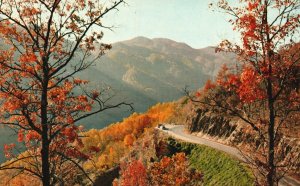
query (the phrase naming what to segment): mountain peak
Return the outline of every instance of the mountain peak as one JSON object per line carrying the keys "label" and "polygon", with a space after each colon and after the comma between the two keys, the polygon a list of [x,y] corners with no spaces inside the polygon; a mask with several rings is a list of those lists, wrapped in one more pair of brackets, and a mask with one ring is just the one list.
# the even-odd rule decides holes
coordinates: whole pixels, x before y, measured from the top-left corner
{"label": "mountain peak", "polygon": [[155,38],[151,39],[146,37],[141,36],[128,40],[119,42],[116,44],[124,44],[130,46],[135,46],[147,48],[151,49],[162,50],[165,52],[167,51],[172,52],[172,51],[176,53],[180,51],[177,50],[188,51],[193,51],[194,49],[187,44],[182,42],[178,42],[167,38]]}
{"label": "mountain peak", "polygon": [[148,45],[152,43],[153,41],[150,39],[146,37],[140,36],[133,38],[132,39],[121,42],[122,43],[128,44],[131,45]]}
{"label": "mountain peak", "polygon": [[192,49],[192,47],[191,47],[187,44],[183,42],[179,42],[166,38],[156,38],[152,39],[154,42],[162,44],[171,46],[175,47],[180,48]]}

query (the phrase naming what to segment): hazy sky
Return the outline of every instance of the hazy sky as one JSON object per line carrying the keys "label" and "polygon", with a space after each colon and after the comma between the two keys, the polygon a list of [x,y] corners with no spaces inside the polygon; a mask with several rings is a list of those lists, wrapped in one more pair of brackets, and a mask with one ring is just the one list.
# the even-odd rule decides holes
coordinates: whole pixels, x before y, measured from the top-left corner
{"label": "hazy sky", "polygon": [[233,36],[231,26],[226,20],[226,15],[222,13],[212,11],[207,5],[213,1],[211,0],[125,0],[129,5],[121,5],[118,12],[112,12],[104,18],[104,23],[107,25],[114,25],[113,31],[105,31],[104,40],[106,42],[113,42],[125,40],[138,36],[143,36],[151,38],[163,37],[186,43],[195,48],[202,48],[208,46],[216,45],[224,38],[234,39]]}

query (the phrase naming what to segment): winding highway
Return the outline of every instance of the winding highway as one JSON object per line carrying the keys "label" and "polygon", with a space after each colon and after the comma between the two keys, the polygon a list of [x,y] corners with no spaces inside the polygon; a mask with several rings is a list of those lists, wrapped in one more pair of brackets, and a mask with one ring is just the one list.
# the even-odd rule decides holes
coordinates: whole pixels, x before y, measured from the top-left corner
{"label": "winding highway", "polygon": [[[165,124],[166,130],[159,128],[158,129],[164,132],[173,137],[187,142],[199,144],[208,146],[218,150],[222,151],[235,157],[242,161],[246,161],[245,160],[240,151],[236,148],[226,145],[219,143],[215,141],[195,136],[186,132],[184,126],[182,125],[171,125],[167,124],[166,126]],[[286,176],[280,180],[279,185],[280,186],[300,186],[300,182],[288,176]]]}

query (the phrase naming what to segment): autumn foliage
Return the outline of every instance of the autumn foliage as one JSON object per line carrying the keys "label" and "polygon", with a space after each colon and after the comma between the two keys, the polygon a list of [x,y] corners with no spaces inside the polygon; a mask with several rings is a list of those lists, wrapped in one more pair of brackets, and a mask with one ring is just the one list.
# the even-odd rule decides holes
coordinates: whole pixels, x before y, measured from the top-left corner
{"label": "autumn foliage", "polygon": [[274,185],[284,176],[286,172],[297,169],[297,162],[299,158],[299,153],[292,151],[287,152],[283,144],[286,139],[282,136],[288,136],[287,131],[292,131],[300,125],[299,120],[295,119],[299,113],[300,98],[299,89],[300,66],[299,39],[300,16],[299,11],[300,3],[296,0],[285,1],[275,0],[244,0],[240,1],[239,5],[233,5],[225,0],[220,0],[217,4],[218,8],[232,16],[229,22],[233,25],[233,29],[239,32],[241,39],[241,44],[236,44],[226,40],[222,41],[216,51],[218,52],[222,51],[236,53],[238,64],[234,67],[223,66],[215,82],[208,81],[203,90],[195,94],[193,101],[199,103],[206,105],[211,111],[221,113],[231,117],[237,117],[248,126],[246,130],[255,139],[249,149],[254,154],[250,156],[245,156],[247,161],[257,169],[262,177],[261,184]]}
{"label": "autumn foliage", "polygon": [[198,172],[190,170],[188,167],[188,162],[187,158],[184,153],[177,153],[170,158],[170,157],[164,157],[158,162],[153,163],[150,167],[149,169],[150,181],[151,185],[166,185],[183,186],[187,186],[198,185],[196,182],[200,180],[201,176]]}
{"label": "autumn foliage", "polygon": [[111,125],[103,129],[99,130],[93,129],[86,132],[83,135],[88,137],[83,138],[83,143],[85,144],[84,151],[88,151],[92,147],[96,147],[100,150],[96,155],[92,160],[85,163],[84,166],[87,170],[95,170],[102,171],[112,167],[119,164],[121,157],[125,155],[126,152],[129,152],[134,143],[137,139],[142,137],[145,131],[152,129],[160,123],[167,122],[169,118],[173,115],[175,111],[176,103],[166,103],[160,104],[160,103],[150,108],[146,113],[142,114],[135,113],[130,116],[122,121]]}
{"label": "autumn foliage", "polygon": [[[110,100],[111,95],[107,86],[96,90],[88,90],[86,86],[88,82],[77,77],[78,73],[85,70],[99,59],[112,46],[101,42],[103,35],[101,28],[103,28],[102,21],[103,16],[114,9],[124,1],[102,3],[98,0],[25,0],[1,0],[0,5],[0,37],[3,44],[0,50],[0,124],[11,128],[17,133],[19,144],[24,144],[28,157],[20,158],[19,154],[15,154],[11,152],[18,152],[13,144],[6,145],[4,150],[7,158],[13,158],[14,162],[0,167],[3,170],[14,169],[39,178],[44,186],[63,184],[66,180],[61,175],[67,176],[65,167],[70,163],[79,168],[81,161],[89,159],[89,154],[81,152],[83,144],[78,134],[82,131],[75,123],[86,117],[96,114],[105,110],[118,107],[122,105],[130,105],[125,103],[107,104],[107,100]],[[18,158],[21,162],[25,159],[29,161],[34,160],[30,168],[21,164],[16,165]]]}
{"label": "autumn foliage", "polygon": [[146,169],[142,162],[139,160],[135,160],[131,162],[126,166],[124,171],[123,171],[121,183],[120,185],[125,186],[147,186],[147,174]]}
{"label": "autumn foliage", "polygon": [[123,166],[120,179],[114,182],[115,185],[126,186],[140,186],[161,185],[188,186],[197,185],[199,184],[199,180],[201,180],[201,174],[195,171],[190,170],[188,166],[188,161],[184,153],[178,153],[170,157],[164,156],[159,162],[150,163],[147,168],[140,160],[134,160],[131,162],[124,165]]}

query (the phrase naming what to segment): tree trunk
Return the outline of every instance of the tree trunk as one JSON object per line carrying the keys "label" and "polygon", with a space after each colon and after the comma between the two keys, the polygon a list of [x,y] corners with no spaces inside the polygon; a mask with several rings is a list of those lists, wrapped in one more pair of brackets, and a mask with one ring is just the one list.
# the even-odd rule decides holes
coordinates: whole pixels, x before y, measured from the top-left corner
{"label": "tree trunk", "polygon": [[[268,135],[268,161],[268,165],[267,182],[269,186],[273,186],[274,184],[275,179],[276,175],[276,168],[274,164],[275,137],[275,133],[274,129],[275,125],[275,120],[274,101],[273,95],[272,78],[272,64],[271,62],[273,55],[270,49],[268,49],[268,60],[267,58],[268,64],[268,73],[269,77],[267,79],[267,87],[268,107],[269,116]],[[268,39],[269,41],[269,36]]]}
{"label": "tree trunk", "polygon": [[[41,114],[42,134],[42,147],[41,151],[42,161],[42,180],[43,186],[50,186],[50,171],[49,152],[49,148],[50,142],[48,138],[48,131],[49,127],[48,126],[47,107],[48,106],[47,99],[48,99],[47,96],[48,79],[46,75],[45,80],[43,86],[41,98]],[[45,74],[47,74],[47,69],[46,72]]]}
{"label": "tree trunk", "polygon": [[268,131],[269,141],[268,158],[268,168],[269,168],[267,176],[267,181],[269,186],[273,186],[276,174],[276,171],[274,163],[274,151],[275,147],[274,144],[275,140],[274,131],[275,120],[274,109],[273,101],[269,99],[269,122]]}
{"label": "tree trunk", "polygon": [[276,168],[274,164],[274,153],[275,145],[274,147],[275,137],[274,129],[275,125],[275,121],[274,100],[273,95],[272,78],[272,68],[273,52],[270,47],[271,45],[270,33],[268,21],[268,1],[266,0],[264,2],[265,7],[264,10],[263,22],[266,35],[267,42],[266,47],[267,45],[267,52],[266,50],[267,57],[266,61],[268,66],[268,71],[267,86],[268,108],[269,113],[268,140],[268,147],[269,145],[268,152],[268,165],[267,182],[269,186],[273,186],[274,184],[275,179],[276,175]]}
{"label": "tree trunk", "polygon": [[42,160],[42,180],[43,186],[49,186],[50,184],[50,172],[49,155],[49,144],[47,139],[45,142],[43,138],[42,143],[42,148],[41,152]]}

